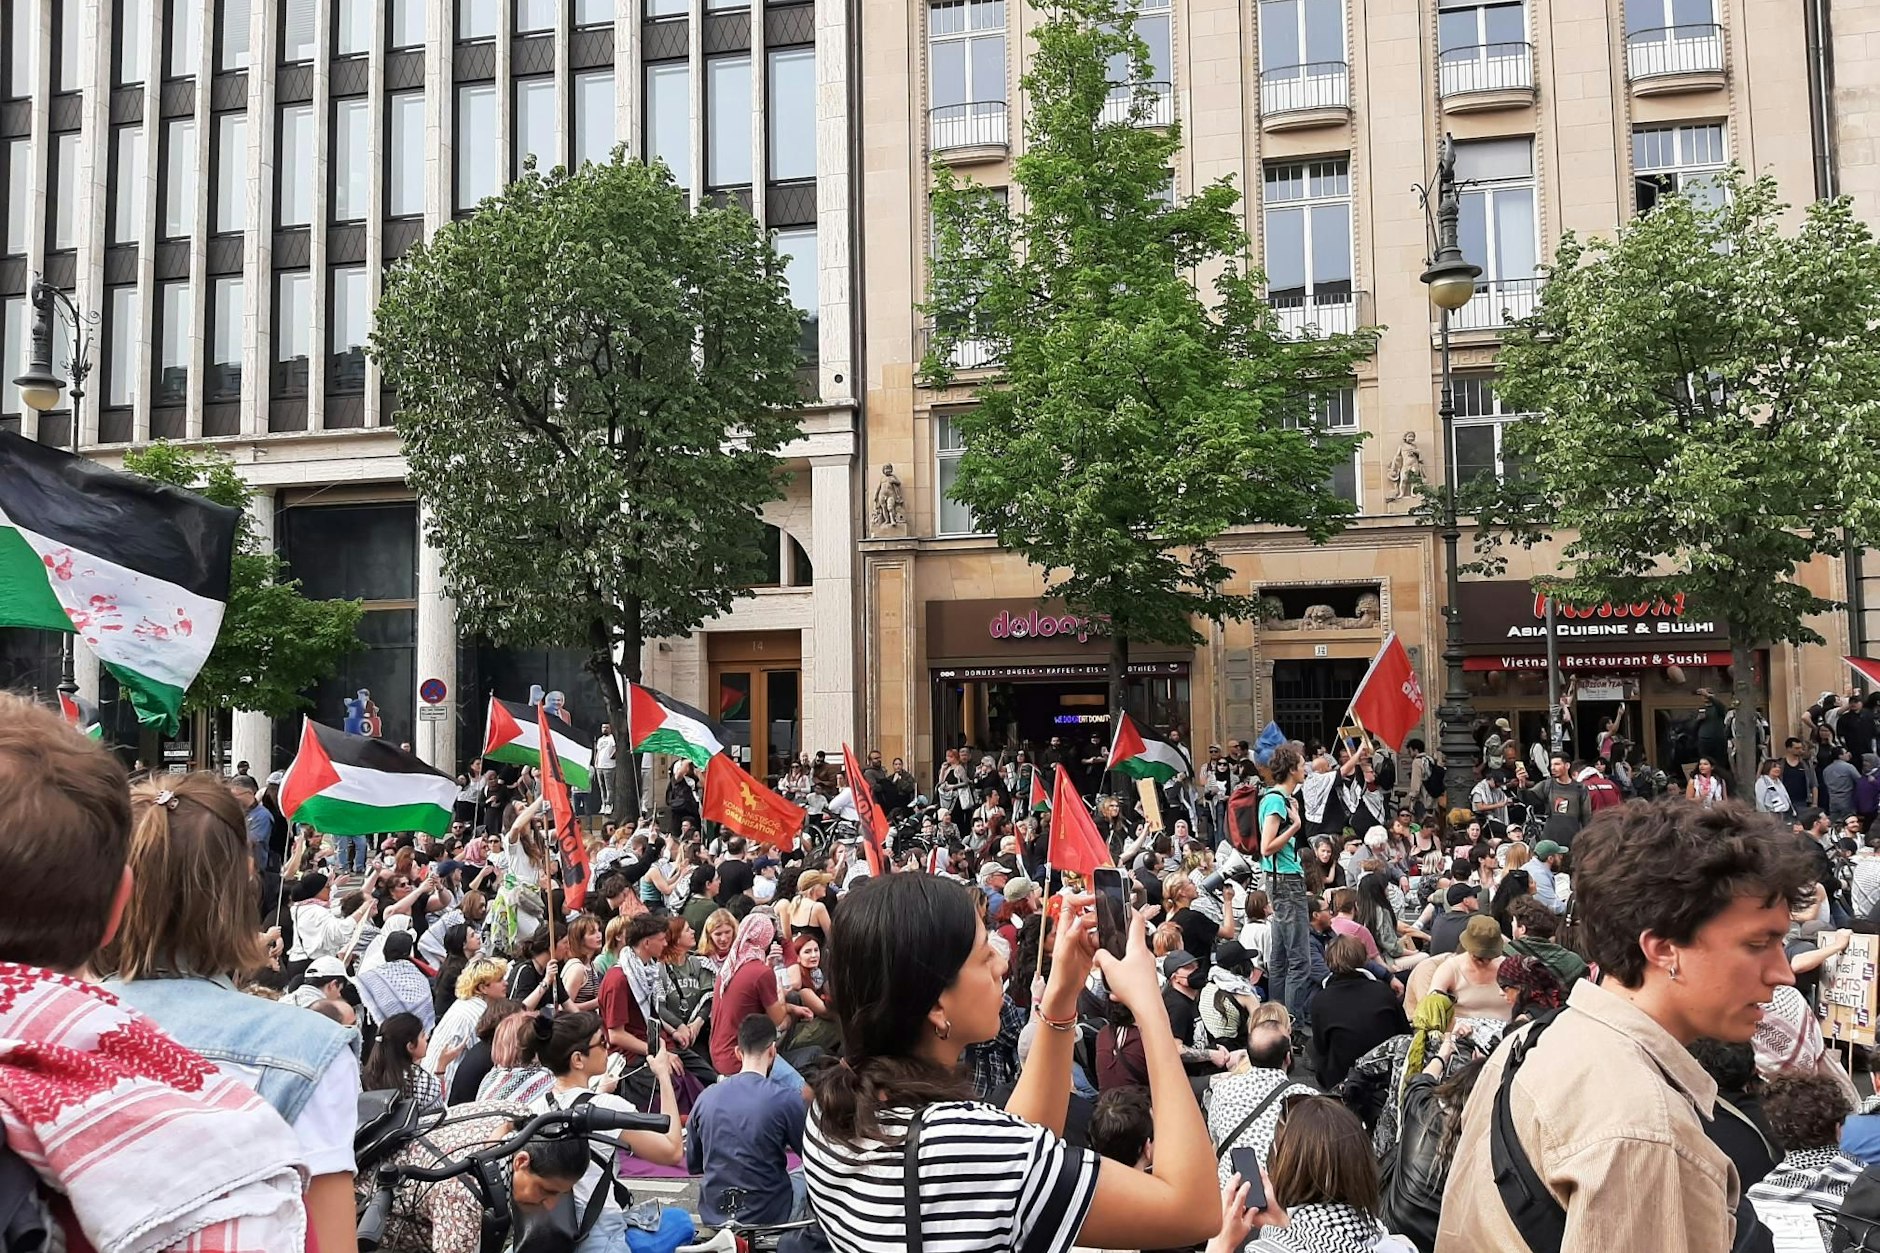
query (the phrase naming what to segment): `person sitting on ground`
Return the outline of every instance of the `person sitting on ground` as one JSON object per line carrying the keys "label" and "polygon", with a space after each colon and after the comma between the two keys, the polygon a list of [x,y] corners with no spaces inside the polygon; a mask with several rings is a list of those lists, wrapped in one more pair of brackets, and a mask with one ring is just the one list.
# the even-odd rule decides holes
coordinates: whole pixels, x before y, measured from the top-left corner
{"label": "person sitting on ground", "polygon": [[[565,1108],[587,1101],[618,1112],[634,1112],[637,1107],[614,1094],[620,1078],[605,1073],[609,1054],[605,1033],[598,1015],[588,1011],[563,1012],[551,1017],[538,1014],[525,1047],[555,1077],[553,1087],[530,1104],[535,1112]],[[614,1153],[594,1158],[575,1189],[577,1223],[587,1220],[589,1204],[600,1204],[605,1208],[573,1253],[607,1253],[625,1244],[626,1214],[614,1176],[618,1164]],[[676,1054],[665,1050],[648,1058],[646,1065],[658,1087],[661,1109],[668,1112],[667,1131],[636,1130],[613,1133],[625,1153],[658,1165],[677,1166],[682,1158],[682,1140],[672,1079],[680,1064]]]}
{"label": "person sitting on ground", "polygon": [[428,1030],[415,1014],[399,1013],[381,1023],[376,1044],[362,1071],[361,1084],[364,1091],[390,1090],[416,1099],[421,1110],[435,1109],[443,1104],[441,1088],[436,1077],[422,1065],[429,1046]]}
{"label": "person sitting on ground", "polygon": [[[1089,1131],[1090,1149],[1103,1158],[1146,1173],[1154,1169],[1154,1114],[1147,1088],[1126,1086],[1100,1096],[1091,1118]],[[1247,1204],[1249,1189],[1239,1176],[1230,1172],[1222,1190],[1222,1230],[1209,1241],[1204,1253],[1238,1253],[1254,1229],[1255,1218],[1249,1215]],[[1098,1253],[1078,1245],[1074,1253]]]}
{"label": "person sitting on ground", "polygon": [[1391,987],[1365,968],[1365,949],[1357,939],[1342,935],[1327,946],[1326,957],[1331,974],[1311,1000],[1312,1064],[1319,1081],[1328,1089],[1341,1085],[1352,1064],[1364,1053],[1393,1036],[1409,1032],[1409,1022]]}
{"label": "person sitting on ground", "polygon": [[1472,1048],[1470,1023],[1461,1023],[1453,1033],[1445,1033],[1423,1067],[1410,1077],[1401,1106],[1401,1134],[1390,1155],[1382,1159],[1380,1215],[1388,1228],[1400,1232],[1422,1252],[1434,1248],[1444,1193],[1466,1106],[1482,1071],[1483,1055]]}
{"label": "person sitting on ground", "polygon": [[[385,962],[358,976],[357,984],[362,1001],[375,1023],[382,1024],[396,1015],[408,1013],[418,1018],[427,1031],[435,1024],[434,1004],[429,980],[412,962],[416,938],[410,931],[393,931],[384,935]],[[438,1059],[436,1068],[439,1072],[450,1063],[451,1056]]]}
{"label": "person sitting on ground", "polygon": [[[505,979],[508,964],[499,959],[478,957],[462,968],[453,986],[454,999],[438,1021],[433,1033],[433,1053],[427,1055],[426,1068],[436,1075],[447,1092],[452,1089],[455,1072],[469,1049],[476,1043],[478,1027],[491,1003],[505,1000]],[[446,1059],[447,1050],[458,1050]]]}
{"label": "person sitting on ground", "polygon": [[1429,939],[1428,951],[1434,957],[1456,952],[1462,932],[1478,908],[1478,887],[1465,883],[1456,883],[1448,888],[1444,898],[1446,909],[1435,918],[1428,931]]}
{"label": "person sitting on ground", "polygon": [[[769,914],[760,912],[748,915],[738,925],[734,942],[715,980],[708,1056],[720,1076],[742,1073],[742,1063],[736,1052],[737,1026],[750,1013],[764,1013],[781,1029],[813,1015],[807,1006],[791,1006],[783,998],[770,962],[770,949],[777,940],[775,922]],[[773,1081],[800,1089],[805,1087],[801,1076],[788,1061],[779,1058],[771,1073]]]}
{"label": "person sitting on ground", "polygon": [[1537,959],[1550,968],[1564,989],[1570,992],[1577,980],[1590,978],[1590,970],[1583,958],[1555,941],[1559,926],[1559,916],[1536,896],[1529,896],[1513,901],[1509,906],[1508,915],[1513,931],[1513,940],[1505,946],[1508,952]]}
{"label": "person sitting on ground", "polygon": [[1281,1101],[1294,1094],[1312,1095],[1317,1090],[1290,1078],[1293,1057],[1289,1024],[1267,1022],[1250,1028],[1247,1041],[1248,1069],[1214,1078],[1207,1110],[1208,1132],[1217,1152],[1217,1177],[1224,1187],[1232,1174],[1231,1149],[1254,1148],[1264,1168],[1269,1160],[1274,1132],[1279,1120]]}
{"label": "person sitting on ground", "polygon": [[1510,1007],[1510,1025],[1518,1026],[1560,1008],[1564,1002],[1564,990],[1550,968],[1538,960],[1516,954],[1508,954],[1502,959],[1496,974],[1496,981]]}
{"label": "person sitting on ground", "polygon": [[1270,1223],[1257,1244],[1262,1253],[1417,1253],[1413,1246],[1401,1236],[1390,1234],[1380,1219],[1380,1186],[1378,1166],[1369,1149],[1369,1141],[1356,1117],[1333,1098],[1315,1095],[1284,1100],[1269,1164],[1269,1203],[1261,1217]]}
{"label": "person sitting on ground", "polygon": [[1748,1043],[1729,1043],[1700,1037],[1689,1044],[1688,1051],[1718,1084],[1717,1113],[1708,1129],[1713,1141],[1729,1156],[1745,1194],[1776,1169],[1782,1153],[1760,1103],[1765,1082],[1758,1073],[1754,1048]]}
{"label": "person sitting on ground", "polygon": [[502,1102],[526,1105],[533,1103],[553,1086],[554,1077],[535,1057],[533,1039],[537,1012],[521,1007],[521,1003],[512,999],[507,1004],[518,1006],[517,1010],[497,1023],[493,1030],[491,1042],[491,1068],[476,1090],[474,1103]]}
{"label": "person sitting on ground", "polygon": [[1562,1013],[1522,1050],[1497,1048],[1465,1113],[1462,1135],[1446,1192],[1435,1253],[1465,1253],[1527,1246],[1496,1185],[1490,1145],[1493,1115],[1509,1059],[1520,1051],[1523,1063],[1508,1081],[1509,1154],[1519,1152],[1564,1213],[1565,1247],[1651,1249],[1658,1253],[1711,1253],[1731,1247],[1739,1195],[1737,1176],[1704,1127],[1715,1111],[1716,1085],[1684,1047],[1698,1037],[1748,1042],[1772,989],[1793,981],[1782,946],[1791,910],[1812,896],[1814,866],[1778,822],[1730,801],[1705,809],[1676,799],[1608,809],[1581,834],[1574,848],[1574,893],[1584,954],[1602,970],[1602,983],[1577,982]]}
{"label": "person sitting on ground", "polygon": [[[1402,1104],[1411,1078],[1425,1068],[1428,1059],[1451,1034],[1454,1023],[1454,1003],[1445,993],[1427,995],[1418,1002],[1409,1033],[1390,1038],[1357,1059],[1337,1094],[1372,1132],[1373,1151],[1381,1163],[1387,1163],[1394,1153],[1401,1127]],[[1450,1063],[1441,1077],[1446,1079],[1475,1055],[1476,1043],[1469,1032],[1454,1037],[1468,1046],[1450,1051]]]}
{"label": "person sitting on ground", "polygon": [[[685,1135],[686,1170],[701,1177],[698,1212],[705,1222],[719,1226],[734,1215],[741,1222],[755,1224],[782,1223],[803,1212],[805,1190],[787,1168],[787,1153],[802,1153],[806,1108],[801,1100],[769,1080],[780,1041],[776,1025],[766,1014],[751,1014],[741,1022],[737,1036],[741,1071],[712,1086],[702,1095],[692,1111]],[[727,1203],[731,1193],[738,1194],[735,1208]]]}
{"label": "person sitting on ground", "polygon": [[1430,982],[1430,990],[1443,992],[1453,997],[1456,1018],[1495,1025],[1496,1033],[1510,1020],[1511,1006],[1497,981],[1497,974],[1504,960],[1504,940],[1498,923],[1490,915],[1478,914],[1471,918],[1460,936],[1460,951],[1445,959]]}
{"label": "person sitting on ground", "polygon": [[446,1093],[446,1105],[453,1107],[474,1102],[484,1080],[495,1068],[495,1035],[500,1024],[512,1015],[525,1013],[520,1002],[500,997],[494,1000],[483,1001],[481,1014],[475,1027],[475,1038],[455,1066]]}
{"label": "person sitting on ground", "polygon": [[1841,1123],[1858,1108],[1830,1075],[1797,1073],[1777,1075],[1763,1086],[1760,1104],[1777,1141],[1786,1150],[1773,1172],[1746,1190],[1749,1201],[1761,1211],[1768,1206],[1791,1204],[1837,1210],[1863,1165],[1840,1151]]}

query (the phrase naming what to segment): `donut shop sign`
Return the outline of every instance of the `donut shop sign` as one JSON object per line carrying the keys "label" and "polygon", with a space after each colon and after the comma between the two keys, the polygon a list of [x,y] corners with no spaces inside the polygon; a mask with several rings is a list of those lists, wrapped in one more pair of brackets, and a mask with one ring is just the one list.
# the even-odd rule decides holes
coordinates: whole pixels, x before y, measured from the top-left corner
{"label": "donut shop sign", "polygon": [[1027,611],[1014,612],[1003,608],[991,617],[987,627],[987,634],[994,640],[1019,640],[1057,638],[1075,639],[1080,643],[1088,643],[1094,633],[1092,619],[1067,613],[1055,613],[1034,607]]}

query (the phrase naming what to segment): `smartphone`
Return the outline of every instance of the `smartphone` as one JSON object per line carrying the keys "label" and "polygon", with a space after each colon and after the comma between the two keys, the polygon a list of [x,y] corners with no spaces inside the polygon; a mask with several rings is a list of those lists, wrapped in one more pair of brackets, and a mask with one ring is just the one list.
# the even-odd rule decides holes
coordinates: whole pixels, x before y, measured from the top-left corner
{"label": "smartphone", "polygon": [[1232,1168],[1249,1187],[1247,1205],[1248,1210],[1264,1210],[1268,1204],[1261,1172],[1261,1165],[1257,1149],[1245,1147],[1231,1149],[1230,1160]]}
{"label": "smartphone", "polygon": [[1118,958],[1123,958],[1127,949],[1128,901],[1122,871],[1115,867],[1095,867],[1092,872],[1092,882],[1095,891],[1099,945]]}

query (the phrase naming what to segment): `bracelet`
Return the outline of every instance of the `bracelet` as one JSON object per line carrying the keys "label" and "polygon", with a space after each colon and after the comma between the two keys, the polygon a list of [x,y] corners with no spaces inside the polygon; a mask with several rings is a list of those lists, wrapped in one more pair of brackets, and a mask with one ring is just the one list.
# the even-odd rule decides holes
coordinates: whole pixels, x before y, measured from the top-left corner
{"label": "bracelet", "polygon": [[1045,1026],[1060,1032],[1068,1032],[1074,1029],[1078,1022],[1076,1013],[1062,1020],[1055,1020],[1046,1015],[1040,1006],[1038,1013],[1039,1019]]}

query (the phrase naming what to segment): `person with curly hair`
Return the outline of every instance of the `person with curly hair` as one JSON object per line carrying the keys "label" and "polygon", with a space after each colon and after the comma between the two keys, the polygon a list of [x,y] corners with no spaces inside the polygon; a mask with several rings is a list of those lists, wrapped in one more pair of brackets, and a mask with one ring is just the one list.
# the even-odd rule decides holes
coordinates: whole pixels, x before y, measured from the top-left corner
{"label": "person with curly hair", "polygon": [[1716,1109],[1717,1084],[1685,1047],[1700,1037],[1743,1043],[1753,1037],[1773,989],[1794,981],[1783,946],[1792,910],[1813,897],[1814,864],[1778,821],[1730,801],[1705,809],[1680,798],[1608,809],[1581,832],[1573,848],[1578,924],[1584,955],[1602,970],[1602,983],[1577,982],[1562,1013],[1540,1030],[1525,1026],[1520,1048],[1497,1048],[1467,1109],[1444,1200],[1435,1253],[1532,1249],[1496,1186],[1490,1146],[1495,1108],[1506,1091],[1502,1152],[1523,1155],[1552,1200],[1563,1249],[1648,1248],[1661,1253],[1707,1253],[1731,1247],[1741,1189],[1729,1159],[1705,1131]]}
{"label": "person with curly hair", "polygon": [[1859,1108],[1834,1077],[1816,1073],[1783,1073],[1767,1081],[1761,1091],[1761,1108],[1784,1154],[1774,1171],[1748,1189],[1749,1200],[1758,1207],[1787,1203],[1838,1209],[1852,1181],[1862,1173],[1863,1164],[1843,1154],[1840,1148],[1842,1122]]}

